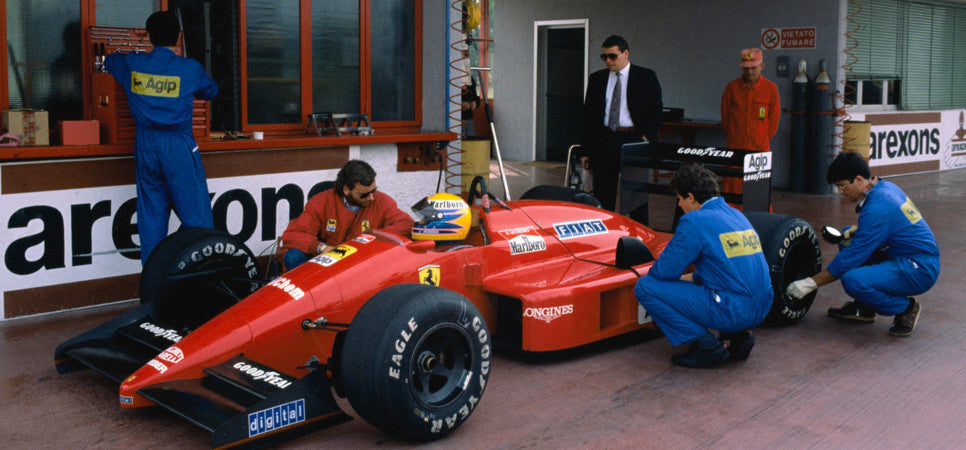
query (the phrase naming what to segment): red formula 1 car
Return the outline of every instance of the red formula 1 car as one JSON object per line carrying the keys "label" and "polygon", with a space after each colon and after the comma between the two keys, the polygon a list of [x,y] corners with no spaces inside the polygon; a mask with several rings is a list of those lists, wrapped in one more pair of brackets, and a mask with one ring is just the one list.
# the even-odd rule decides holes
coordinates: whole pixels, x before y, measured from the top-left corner
{"label": "red formula 1 car", "polygon": [[[212,432],[212,445],[264,445],[351,419],[336,404],[333,394],[346,397],[358,415],[385,432],[418,441],[443,437],[466,421],[482,399],[496,341],[532,353],[568,349],[654,325],[640,309],[633,292],[637,277],[644,275],[672,235],[654,231],[626,217],[579,203],[542,200],[499,201],[485,192],[485,183],[474,182],[469,200],[482,196],[484,206],[474,206],[471,232],[461,243],[445,245],[377,231],[359,236],[266,283],[260,283],[252,251],[226,233],[205,229],[184,229],[168,237],[149,258],[141,278],[142,305],[57,347],[56,366],[61,373],[90,367],[120,383],[120,407],[132,408],[159,405]],[[820,271],[821,260],[816,234],[807,223],[795,217],[749,213],[771,268],[776,295],[771,320],[794,322],[803,316],[815,295],[796,302],[782,295],[787,282]]]}

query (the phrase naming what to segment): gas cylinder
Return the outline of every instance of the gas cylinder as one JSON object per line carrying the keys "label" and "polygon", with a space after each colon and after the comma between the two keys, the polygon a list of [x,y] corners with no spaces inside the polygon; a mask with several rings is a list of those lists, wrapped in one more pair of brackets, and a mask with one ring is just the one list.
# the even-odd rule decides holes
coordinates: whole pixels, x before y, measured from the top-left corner
{"label": "gas cylinder", "polygon": [[812,104],[812,151],[808,158],[809,175],[808,180],[809,192],[813,194],[831,194],[831,186],[827,183],[826,174],[829,165],[834,156],[834,148],[832,144],[832,128],[834,116],[836,112],[833,108],[833,93],[830,88],[831,83],[826,70],[826,63],[824,59],[819,61],[819,74],[815,77]]}
{"label": "gas cylinder", "polygon": [[810,81],[806,73],[807,64],[805,60],[800,60],[798,67],[799,71],[797,76],[793,80],[793,86],[790,111],[791,119],[790,164],[790,190],[797,192],[806,192],[807,155],[809,140],[808,126],[809,122],[809,87]]}

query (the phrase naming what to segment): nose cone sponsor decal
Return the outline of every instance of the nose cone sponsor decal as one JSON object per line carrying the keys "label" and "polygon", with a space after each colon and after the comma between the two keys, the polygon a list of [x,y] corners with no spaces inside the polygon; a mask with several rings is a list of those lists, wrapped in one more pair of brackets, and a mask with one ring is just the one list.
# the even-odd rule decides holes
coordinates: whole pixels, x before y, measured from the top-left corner
{"label": "nose cone sponsor decal", "polygon": [[595,219],[591,220],[586,220],[553,224],[553,228],[561,240],[571,239],[593,235],[606,234],[608,230],[601,219]]}
{"label": "nose cone sponsor decal", "polygon": [[326,267],[330,266],[351,255],[358,250],[354,247],[344,244],[336,247],[324,253],[317,256],[311,260],[312,262]]}
{"label": "nose cone sponsor decal", "polygon": [[352,239],[352,241],[364,244],[367,244],[371,242],[376,239],[376,237],[372,235],[368,234],[361,234]]}
{"label": "nose cone sponsor decal", "polygon": [[567,304],[569,305],[535,308],[526,308],[524,312],[524,317],[541,320],[549,324],[552,321],[564,315],[568,315],[573,313],[573,304]]}
{"label": "nose cone sponsor decal", "polygon": [[171,363],[176,364],[183,360],[185,355],[181,349],[175,346],[171,346],[158,355],[157,359]]}
{"label": "nose cone sponsor decal", "polygon": [[543,237],[539,235],[533,226],[528,226],[515,229],[499,231],[499,233],[508,241],[511,255],[543,251],[547,248]]}

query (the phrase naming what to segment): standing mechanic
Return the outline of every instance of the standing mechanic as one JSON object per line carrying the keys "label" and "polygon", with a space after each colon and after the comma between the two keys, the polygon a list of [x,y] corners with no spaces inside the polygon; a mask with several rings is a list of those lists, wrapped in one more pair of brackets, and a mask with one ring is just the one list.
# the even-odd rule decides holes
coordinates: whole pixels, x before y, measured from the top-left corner
{"label": "standing mechanic", "polygon": [[940,272],[940,253],[933,233],[910,198],[893,183],[873,177],[865,160],[857,153],[842,153],[833,160],[827,171],[827,181],[835,186],[849,201],[857,203],[858,226],[845,228],[839,252],[827,268],[812,277],[792,282],[787,289],[787,295],[796,298],[802,298],[819,287],[841,278],[845,292],[854,299],[839,308],[830,308],[827,315],[844,321],[874,323],[876,313],[895,316],[888,334],[902,337],[909,336],[916,325],[920,311],[920,304],[911,296],[926,292],[934,285]]}
{"label": "standing mechanic", "polygon": [[[742,75],[728,83],[722,96],[720,109],[722,123],[726,137],[726,148],[765,152],[770,151],[770,140],[777,131],[780,114],[780,101],[777,86],[772,82],[764,78],[761,74],[764,65],[762,51],[758,48],[749,48],[741,51],[740,65],[742,69]],[[722,182],[722,187],[725,192],[734,193],[742,193],[742,182],[736,177],[725,177]]]}
{"label": "standing mechanic", "polygon": [[388,195],[377,191],[374,169],[366,162],[359,160],[350,160],[338,172],[333,188],[312,196],[299,216],[291,221],[281,237],[281,249],[285,249],[283,257],[284,267],[289,270],[349,239],[372,229],[382,229],[408,237],[414,222],[410,215],[399,209],[395,201]]}
{"label": "standing mechanic", "polygon": [[[684,211],[674,235],[646,276],[638,280],[635,290],[637,299],[668,338],[672,345],[691,343],[688,352],[672,355],[671,362],[685,367],[706,368],[719,364],[730,358],[742,360],[747,358],[755,342],[750,329],[763,321],[771,307],[773,296],[769,273],[758,235],[744,215],[724,202],[719,193],[716,176],[700,164],[688,164],[680,169],[670,184],[677,194],[679,207]],[[695,268],[693,273],[683,274],[692,263]],[[708,329],[721,331],[720,340]],[[722,341],[729,341],[727,348]]]}
{"label": "standing mechanic", "polygon": [[628,44],[622,36],[612,35],[603,42],[600,56],[606,68],[593,73],[589,76],[582,116],[582,132],[580,160],[584,168],[593,170],[594,195],[599,199],[604,209],[615,211],[618,181],[621,167],[621,146],[626,143],[644,141],[657,142],[663,106],[661,88],[655,72],[647,68],[630,64]]}
{"label": "standing mechanic", "polygon": [[150,53],[112,53],[105,59],[105,68],[124,88],[136,126],[135,145],[135,160],[137,195],[137,219],[140,238],[140,258],[143,266],[153,249],[167,234],[172,205],[183,227],[213,227],[213,219],[205,173],[192,132],[193,97],[209,100],[217,96],[218,88],[199,63],[192,59],[177,56],[173,50],[179,37],[180,29],[178,18],[173,12],[154,12],[146,21],[146,28],[154,48]]}

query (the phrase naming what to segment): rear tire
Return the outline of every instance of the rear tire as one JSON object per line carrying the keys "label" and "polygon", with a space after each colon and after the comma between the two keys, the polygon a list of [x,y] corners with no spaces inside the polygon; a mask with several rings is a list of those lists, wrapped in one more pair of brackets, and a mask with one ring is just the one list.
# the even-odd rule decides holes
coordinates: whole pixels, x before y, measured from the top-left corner
{"label": "rear tire", "polygon": [[340,370],[346,396],[355,411],[366,420],[386,433],[414,440],[426,441],[442,438],[466,421],[479,402],[488,379],[492,347],[488,329],[478,309],[463,296],[451,290],[420,284],[401,284],[384,289],[370,299],[357,313],[346,333],[341,359]]}
{"label": "rear tire", "polygon": [[155,247],[145,264],[140,281],[140,299],[142,303],[154,302],[156,319],[167,324],[177,324],[192,329],[202,324],[249,295],[261,285],[258,269],[253,252],[242,242],[224,231],[205,228],[184,228],[168,236]]}
{"label": "rear tire", "polygon": [[774,295],[772,307],[766,319],[766,323],[785,325],[795,323],[805,316],[816,296],[815,291],[799,300],[793,299],[785,294],[786,286],[796,280],[815,275],[821,270],[822,262],[818,236],[808,222],[796,217],[760,212],[744,212],[758,234],[769,269]]}

